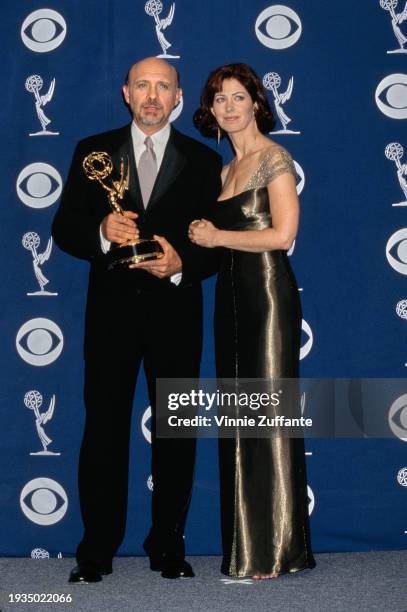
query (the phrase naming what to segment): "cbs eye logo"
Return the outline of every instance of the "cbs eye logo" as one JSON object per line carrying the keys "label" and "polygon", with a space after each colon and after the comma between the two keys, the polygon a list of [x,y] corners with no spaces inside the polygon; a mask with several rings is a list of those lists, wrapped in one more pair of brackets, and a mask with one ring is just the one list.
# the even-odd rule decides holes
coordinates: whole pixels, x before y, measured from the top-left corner
{"label": "cbs eye logo", "polygon": [[257,18],[255,24],[255,32],[258,39],[265,46],[272,49],[279,50],[287,48],[295,44],[301,36],[302,30],[302,26],[301,21],[297,13],[289,7],[282,5],[273,5],[262,11]]}
{"label": "cbs eye logo", "polygon": [[25,485],[22,490],[20,496],[20,505],[23,512],[27,518],[38,525],[47,526],[52,525],[60,521],[66,513],[68,506],[68,500],[66,492],[58,482],[48,478],[41,477],[32,480]]}
{"label": "cbs eye logo", "polygon": [[28,15],[24,21],[21,28],[21,37],[24,45],[32,51],[42,53],[52,51],[58,47],[64,41],[67,31],[67,26],[63,17],[56,11],[49,9],[39,9]]}
{"label": "cbs eye logo", "polygon": [[378,107],[385,115],[393,119],[407,119],[407,74],[391,74],[383,79],[376,88],[375,96],[375,100]]}
{"label": "cbs eye logo", "polygon": [[27,207],[39,209],[44,208],[52,205],[60,196],[62,189],[62,179],[59,173],[53,166],[40,162],[27,165],[19,174],[16,183],[16,190],[19,198]]}
{"label": "cbs eye logo", "polygon": [[394,233],[389,239],[386,245],[386,258],[393,269],[402,274],[407,275],[407,228],[402,228]]}
{"label": "cbs eye logo", "polygon": [[315,507],[315,497],[313,492],[310,486],[308,485],[307,484],[307,488],[308,508],[308,513],[310,517]]}
{"label": "cbs eye logo", "polygon": [[303,318],[302,323],[302,339],[303,343],[300,349],[300,360],[304,359],[310,352],[312,348],[313,344],[313,333],[311,328],[307,322]]}
{"label": "cbs eye logo", "polygon": [[303,170],[299,163],[297,161],[293,160],[294,165],[296,171],[299,178],[299,181],[296,187],[298,197],[301,194],[304,188],[305,184],[305,175]]}
{"label": "cbs eye logo", "polygon": [[407,394],[404,394],[395,401],[390,408],[388,416],[388,420],[389,426],[394,435],[404,442],[407,442]]}
{"label": "cbs eye logo", "polygon": [[22,325],[17,334],[16,339],[16,348],[18,353],[23,360],[33,366],[45,366],[50,364],[56,360],[62,352],[64,340],[61,329],[51,320],[44,318],[36,318],[28,321]]}
{"label": "cbs eye logo", "polygon": [[142,432],[147,442],[151,444],[151,431],[148,429],[147,424],[152,415],[151,406],[148,406],[144,413],[142,417],[141,424],[141,426]]}
{"label": "cbs eye logo", "polygon": [[173,110],[169,118],[169,122],[173,122],[176,121],[181,114],[183,109],[183,97],[181,97],[179,102],[178,104]]}

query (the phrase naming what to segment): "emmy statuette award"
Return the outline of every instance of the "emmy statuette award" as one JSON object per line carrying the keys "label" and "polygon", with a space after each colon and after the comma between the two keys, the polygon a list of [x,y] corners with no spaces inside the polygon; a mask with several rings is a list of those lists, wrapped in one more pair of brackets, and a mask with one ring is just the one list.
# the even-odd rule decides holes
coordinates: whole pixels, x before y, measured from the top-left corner
{"label": "emmy statuette award", "polygon": [[[116,181],[111,178],[107,183],[106,181],[113,171],[113,164],[109,155],[105,152],[98,152],[94,151],[83,159],[83,168],[88,179],[98,181],[101,186],[108,192],[108,198],[112,211],[117,214],[123,215],[123,210],[118,201],[123,199],[125,192],[128,188],[129,176],[129,167],[125,170],[123,158],[121,159],[120,166],[120,179]],[[156,240],[140,238],[136,240],[129,240],[111,249],[106,255],[108,259],[108,268],[111,269],[115,267],[122,266],[126,267],[130,264],[161,258],[163,254],[162,248]]]}

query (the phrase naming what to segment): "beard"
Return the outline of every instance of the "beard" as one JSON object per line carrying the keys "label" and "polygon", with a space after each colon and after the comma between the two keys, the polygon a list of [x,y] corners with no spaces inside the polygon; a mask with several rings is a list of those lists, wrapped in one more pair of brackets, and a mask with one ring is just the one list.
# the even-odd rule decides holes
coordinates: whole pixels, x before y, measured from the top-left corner
{"label": "beard", "polygon": [[164,115],[162,107],[153,103],[149,101],[146,106],[152,107],[157,111],[157,115],[150,111],[143,115],[144,110],[142,106],[139,118],[140,124],[147,126],[153,126],[161,124],[164,120]]}
{"label": "beard", "polygon": [[139,122],[142,125],[149,126],[153,126],[161,124],[163,122],[163,118],[149,118],[141,116],[140,115]]}

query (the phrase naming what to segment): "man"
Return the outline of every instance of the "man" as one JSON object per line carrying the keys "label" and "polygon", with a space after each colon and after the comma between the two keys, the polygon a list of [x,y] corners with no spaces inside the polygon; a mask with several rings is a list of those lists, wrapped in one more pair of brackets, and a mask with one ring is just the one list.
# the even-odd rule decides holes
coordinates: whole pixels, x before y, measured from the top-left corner
{"label": "man", "polygon": [[[152,410],[152,470],[154,489],[152,497],[152,527],[143,545],[150,558],[150,567],[166,578],[193,577],[193,569],[184,559],[183,533],[191,495],[195,455],[195,440],[159,439],[155,434],[155,381],[157,377],[197,377],[199,373],[202,333],[202,301],[200,280],[214,272],[213,255],[191,243],[187,236],[189,222],[209,216],[220,189],[221,157],[202,144],[181,134],[167,123],[182,94],[175,69],[162,59],[148,58],[133,65],[122,92],[134,118],[131,125],[85,139],[78,144],[53,227],[53,235],[58,245],[70,254],[91,261],[85,327],[85,390],[86,422],[79,463],[79,495],[85,531],[77,550],[77,566],[71,571],[70,582],[97,582],[112,571],[112,559],[124,536],[127,507],[129,440],[132,404],[139,367],[143,359]],[[111,212],[106,192],[98,182],[87,179],[82,167],[83,158],[96,150],[110,154],[117,174],[121,159],[129,159],[129,188],[122,201],[123,216]],[[107,270],[104,254],[111,244],[137,238],[139,234],[156,238],[165,253],[161,259],[138,264],[133,268]]]}

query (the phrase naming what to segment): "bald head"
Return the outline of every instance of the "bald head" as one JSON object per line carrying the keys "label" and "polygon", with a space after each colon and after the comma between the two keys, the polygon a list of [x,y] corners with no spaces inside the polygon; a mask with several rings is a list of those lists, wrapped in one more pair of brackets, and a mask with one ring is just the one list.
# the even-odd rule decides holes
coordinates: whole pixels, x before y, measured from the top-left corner
{"label": "bald head", "polygon": [[127,81],[123,88],[123,95],[132,112],[134,121],[145,134],[150,135],[162,129],[168,122],[171,112],[179,103],[182,93],[178,85],[177,70],[167,62],[160,58],[150,57],[142,60],[133,65],[129,71]]}
{"label": "bald head", "polygon": [[172,72],[172,78],[175,79],[176,86],[179,87],[179,74],[175,67],[170,64],[166,61],[160,58],[154,57],[148,57],[150,58],[145,58],[136,63],[132,65],[127,74],[126,77],[125,83],[128,84],[135,74],[137,75],[139,71],[144,71],[142,70],[157,72],[161,72],[162,73],[168,71],[168,77]]}

